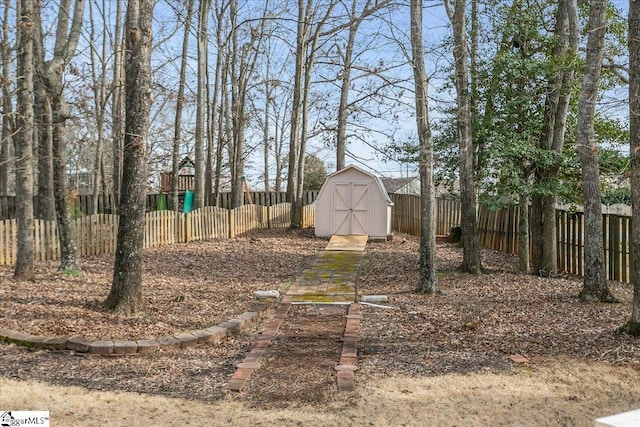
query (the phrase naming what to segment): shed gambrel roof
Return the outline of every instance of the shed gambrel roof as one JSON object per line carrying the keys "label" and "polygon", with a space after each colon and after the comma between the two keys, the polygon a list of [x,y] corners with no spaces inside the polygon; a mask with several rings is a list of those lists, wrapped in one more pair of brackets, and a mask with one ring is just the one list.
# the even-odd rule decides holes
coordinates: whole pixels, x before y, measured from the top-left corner
{"label": "shed gambrel roof", "polygon": [[[345,172],[350,170],[354,170],[358,172],[371,178],[387,202],[391,205],[393,205],[392,201],[380,178],[354,165],[349,165],[344,168],[329,175],[327,177],[325,184],[331,180],[335,180],[340,174],[344,174]],[[324,192],[329,190],[324,189],[328,186],[323,185],[316,199],[316,202]]]}

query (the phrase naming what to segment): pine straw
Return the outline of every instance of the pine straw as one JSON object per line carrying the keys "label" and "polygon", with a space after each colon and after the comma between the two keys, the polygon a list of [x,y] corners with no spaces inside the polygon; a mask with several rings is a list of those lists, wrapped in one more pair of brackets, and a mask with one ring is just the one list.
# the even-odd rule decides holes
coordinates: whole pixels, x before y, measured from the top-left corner
{"label": "pine straw", "polygon": [[392,243],[370,243],[366,269],[360,279],[360,291],[364,294],[384,294],[388,296],[390,309],[365,307],[360,354],[365,371],[400,373],[411,375],[432,375],[450,372],[462,373],[480,370],[504,370],[511,366],[508,356],[518,354],[530,358],[556,356],[640,365],[640,340],[627,336],[617,336],[614,331],[631,317],[632,285],[610,282],[611,290],[622,302],[618,304],[587,304],[579,301],[578,296],[582,286],[581,279],[574,277],[547,279],[517,272],[517,257],[494,251],[482,251],[483,266],[491,273],[478,276],[459,273],[455,270],[461,261],[461,250],[457,245],[441,244],[437,249],[439,284],[442,294],[433,296],[414,293],[418,277],[416,258],[418,240],[408,236],[399,236]]}
{"label": "pine straw", "polygon": [[83,272],[82,277],[67,277],[56,271],[57,262],[38,263],[35,282],[17,282],[13,279],[11,267],[0,267],[0,300],[2,308],[0,312],[0,327],[41,336],[79,336],[89,339],[128,339],[157,338],[181,332],[209,327],[234,317],[252,308],[254,290],[281,289],[318,250],[323,248],[326,242],[313,238],[310,231],[291,232],[280,230],[269,230],[236,238],[176,245],[144,250],[143,297],[146,303],[146,311],[132,317],[117,316],[101,307],[109,292],[113,275],[113,256],[107,255],[82,258],[81,265]]}
{"label": "pine straw", "polygon": [[[0,407],[44,406],[56,410],[66,425],[100,425],[100,411],[82,418],[79,409],[67,409],[53,394],[69,395],[69,407],[81,409],[86,390],[108,390],[117,394],[92,395],[98,402],[113,402],[116,413],[131,414],[150,413],[166,403],[153,395],[191,400],[173,402],[182,410],[192,405],[197,416],[212,416],[211,425],[584,425],[591,417],[640,406],[640,340],[613,334],[630,317],[632,286],[610,283],[621,304],[582,304],[578,299],[581,279],[571,277],[549,280],[516,272],[516,258],[493,251],[483,251],[483,264],[491,273],[476,277],[455,272],[461,260],[461,248],[443,243],[437,249],[441,296],[417,295],[417,238],[399,235],[392,242],[369,244],[358,287],[362,294],[387,294],[389,309],[364,307],[356,377],[358,392],[348,397],[327,393],[327,387],[295,383],[298,380],[314,382],[309,373],[319,362],[311,356],[308,363],[289,363],[286,368],[278,365],[277,350],[288,351],[290,343],[278,341],[273,354],[266,353],[265,366],[274,366],[268,373],[258,370],[246,393],[231,396],[223,389],[237,362],[242,361],[264,324],[218,345],[206,345],[181,350],[165,350],[144,357],[87,357],[69,352],[35,351],[11,345],[0,345],[0,388],[13,390],[0,394]],[[132,319],[117,317],[99,308],[107,294],[112,272],[112,257],[102,256],[83,259],[84,277],[62,277],[55,272],[56,264],[48,263],[38,265],[38,280],[32,284],[14,283],[10,267],[0,268],[0,326],[38,335],[83,335],[89,338],[127,338],[162,336],[184,330],[208,326],[235,316],[252,306],[252,290],[282,288],[327,241],[313,238],[310,232],[265,231],[229,240],[174,246],[146,251],[144,297],[148,300],[147,312]],[[287,319],[284,331],[296,333],[296,316]],[[516,364],[508,356],[523,355],[529,362]],[[83,387],[76,389],[52,389],[41,384]],[[177,414],[177,419],[189,420],[190,414]],[[170,417],[153,425],[169,425]],[[126,391],[145,395],[123,395]]]}

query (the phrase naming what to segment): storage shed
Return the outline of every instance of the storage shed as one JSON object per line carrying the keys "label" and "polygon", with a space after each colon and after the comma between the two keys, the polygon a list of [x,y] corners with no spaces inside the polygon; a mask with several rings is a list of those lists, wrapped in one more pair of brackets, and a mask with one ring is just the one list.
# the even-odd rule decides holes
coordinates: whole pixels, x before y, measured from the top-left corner
{"label": "storage shed", "polygon": [[389,197],[379,178],[352,165],[349,166],[328,176],[316,199],[315,230],[316,235],[320,237],[329,237],[333,235],[366,235],[374,239],[388,239],[392,235],[391,222],[391,215],[393,203]]}

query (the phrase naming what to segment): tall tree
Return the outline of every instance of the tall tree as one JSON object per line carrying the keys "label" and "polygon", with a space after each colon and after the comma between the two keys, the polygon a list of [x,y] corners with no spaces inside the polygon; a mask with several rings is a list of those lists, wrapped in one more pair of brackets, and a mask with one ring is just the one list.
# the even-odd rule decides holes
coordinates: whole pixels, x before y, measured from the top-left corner
{"label": "tall tree", "polygon": [[627,332],[636,336],[640,336],[640,220],[640,163],[640,2],[631,0],[629,4],[628,27],[629,69],[629,140],[631,164],[630,169],[630,178],[632,213],[632,237],[634,276],[634,288],[631,318],[624,327]]}
{"label": "tall tree", "polygon": [[254,78],[254,72],[261,47],[269,1],[264,2],[262,17],[255,27],[250,27],[248,33],[250,39],[241,45],[239,38],[240,27],[247,24],[238,23],[238,13],[236,0],[230,0],[231,30],[231,50],[230,67],[231,111],[232,135],[230,151],[231,179],[231,192],[234,207],[244,204],[245,168],[246,146],[245,138],[248,117],[246,109],[248,92],[250,83]]}
{"label": "tall tree", "polygon": [[205,187],[204,183],[205,173],[205,135],[206,117],[208,101],[208,88],[207,84],[208,66],[208,23],[211,0],[200,0],[198,22],[197,42],[198,50],[197,87],[197,104],[195,132],[195,173],[194,208],[203,208],[205,204]]}
{"label": "tall tree", "polygon": [[222,161],[223,149],[226,142],[226,134],[225,129],[227,113],[227,91],[223,89],[228,85],[226,83],[228,78],[226,57],[224,53],[227,49],[226,44],[227,40],[223,30],[224,28],[224,19],[228,6],[228,2],[221,0],[217,0],[215,6],[216,30],[216,49],[217,47],[215,78],[214,79],[214,96],[212,101],[214,110],[215,122],[211,124],[216,132],[215,161],[215,168],[212,172],[214,181],[212,189],[215,205],[219,205],[220,186],[221,182],[223,162]]}
{"label": "tall tree", "polygon": [[146,144],[149,128],[149,116],[152,100],[151,60],[153,11],[156,0],[129,0],[127,7],[125,27],[126,40],[125,45],[126,56],[125,65],[126,84],[125,91],[126,98],[125,135],[122,192],[114,273],[111,290],[104,304],[107,308],[126,315],[130,315],[143,309],[142,288],[142,275],[147,167]]}
{"label": "tall tree", "polygon": [[433,177],[433,144],[428,114],[428,99],[427,95],[428,81],[424,63],[422,18],[423,8],[422,0],[410,0],[412,61],[412,66],[414,78],[416,121],[419,141],[419,158],[421,193],[420,253],[419,264],[420,280],[416,290],[423,293],[435,293],[439,291],[437,283],[436,266],[436,252],[435,195]]}
{"label": "tall tree", "polygon": [[578,12],[576,0],[559,0],[556,11],[554,34],[550,61],[556,63],[549,79],[544,110],[544,121],[541,138],[538,145],[542,153],[546,153],[536,165],[534,178],[538,185],[546,189],[544,192],[537,192],[532,196],[531,217],[532,273],[552,276],[557,273],[557,254],[555,208],[557,185],[560,168],[560,157],[564,148],[564,143],[568,110],[575,74],[575,59],[577,54],[579,33],[578,24]]}
{"label": "tall tree", "polygon": [[[524,73],[531,58],[533,49],[513,43],[514,29],[517,29],[517,34],[530,31],[519,20],[529,23],[533,21],[522,8],[522,1],[503,2],[503,7],[491,12],[496,14],[493,24],[501,34],[500,38],[496,39],[495,54],[490,61],[483,61],[484,53],[478,52],[482,46],[486,47],[488,43],[480,44],[480,34],[487,31],[481,31],[478,0],[471,1],[470,62],[471,83],[470,88],[470,108],[473,121],[472,138],[476,147],[475,168],[479,183],[483,176],[497,172],[500,178],[491,180],[494,185],[499,186],[506,182],[511,182],[517,177],[521,184],[528,183],[528,156],[523,155],[523,150],[497,149],[501,156],[494,156],[494,149],[500,146],[503,141],[510,147],[527,139],[522,133],[522,128],[528,128],[523,122],[522,117],[528,117],[519,112],[516,119],[511,119],[513,113],[507,106],[520,110],[519,106],[532,106],[531,102],[523,102],[518,100],[529,95],[529,90],[521,90],[525,82],[531,82],[535,79],[516,74],[515,70]],[[526,185],[511,186],[507,191],[510,197],[514,192],[520,196],[520,207],[518,243],[519,267],[521,271],[529,271],[529,228],[528,224],[529,192]],[[517,155],[505,156],[501,154],[514,151]],[[498,118],[502,114],[507,115],[508,119]],[[500,166],[496,166],[496,160],[502,161]],[[490,77],[483,78],[485,71]],[[501,127],[495,125],[503,122]]]}
{"label": "tall tree", "polygon": [[283,171],[286,167],[286,162],[287,158],[284,154],[287,141],[288,130],[290,123],[287,118],[292,116],[290,113],[292,92],[286,88],[282,98],[277,98],[284,100],[280,103],[274,103],[274,142],[273,147],[275,162],[275,174],[274,191],[281,192],[283,177]]}
{"label": "tall tree", "polygon": [[313,4],[313,0],[298,0],[298,20],[296,36],[296,43],[295,72],[293,88],[293,106],[291,112],[291,124],[289,150],[289,158],[287,188],[287,200],[292,203],[291,216],[291,228],[300,228],[302,219],[302,200],[304,176],[304,168],[307,137],[307,122],[312,74],[316,56],[318,44],[324,27],[331,16],[336,4],[334,0],[329,1],[323,13]]}
{"label": "tall tree", "polygon": [[217,166],[219,152],[222,148],[219,138],[216,138],[219,130],[218,102],[220,97],[220,88],[223,60],[223,56],[219,53],[223,50],[218,47],[222,41],[222,28],[221,17],[226,6],[219,6],[217,0],[214,6],[214,16],[216,20],[216,46],[219,48],[217,52],[215,68],[212,85],[208,76],[207,85],[213,93],[208,113],[209,120],[208,131],[204,177],[205,204],[208,206],[217,205],[218,200],[217,195],[219,188],[214,189],[214,180],[218,173],[216,168],[214,171],[214,158]]}
{"label": "tall tree", "polygon": [[445,0],[445,6],[453,28],[454,42],[453,50],[455,69],[455,82],[457,98],[457,121],[459,156],[459,177],[460,183],[462,216],[461,220],[463,253],[463,259],[460,271],[476,274],[481,273],[480,250],[477,233],[476,196],[476,187],[474,175],[474,150],[471,132],[471,109],[469,91],[468,51],[466,37],[466,0],[454,0],[454,6],[450,0]]}
{"label": "tall tree", "polygon": [[[262,108],[256,105],[258,98],[251,98],[255,116],[262,131],[263,167],[263,177],[264,187],[267,191],[275,186],[271,184],[272,179],[271,172],[271,153],[278,152],[281,143],[275,138],[279,131],[277,118],[282,108],[286,108],[287,102],[281,95],[287,96],[283,92],[284,85],[282,85],[285,73],[289,65],[287,61],[281,59],[281,50],[282,46],[278,38],[277,30],[282,26],[271,24],[264,29],[269,32],[263,35],[264,40],[263,45],[264,53],[261,57],[262,68],[260,73],[262,80],[258,88],[263,96],[263,104]],[[278,168],[278,158],[276,154],[276,169]],[[276,170],[276,181],[278,179]]]}
{"label": "tall tree", "polygon": [[53,127],[52,108],[51,101],[47,94],[47,88],[43,76],[38,72],[39,64],[44,64],[45,60],[44,41],[41,18],[42,4],[41,0],[34,0],[34,25],[33,54],[35,63],[34,86],[34,128],[35,148],[38,162],[34,162],[37,167],[37,197],[34,208],[34,214],[38,218],[52,221],[56,219],[54,190],[53,185]]}
{"label": "tall tree", "polygon": [[[293,101],[291,114],[288,162],[287,193],[287,201],[292,204],[291,217],[291,222],[292,228],[299,228],[302,220],[296,215],[294,207],[297,201],[297,188],[298,184],[297,180],[300,151],[300,137],[302,100],[303,94],[303,77],[306,65],[305,56],[307,48],[309,31],[307,27],[311,18],[311,5],[305,4],[305,0],[298,0],[298,13],[296,39],[295,62],[295,69],[293,85]],[[307,0],[311,3],[312,0]]]}
{"label": "tall tree", "polygon": [[16,150],[16,160],[15,164],[16,174],[16,216],[18,224],[17,247],[17,259],[14,272],[15,278],[19,280],[32,280],[34,276],[34,240],[33,209],[33,137],[34,119],[33,102],[34,96],[33,79],[34,71],[33,64],[34,4],[33,0],[20,0],[17,15],[18,38],[17,45],[17,107],[16,130],[14,138]]}
{"label": "tall tree", "polygon": [[179,212],[179,205],[178,182],[180,155],[182,115],[185,94],[186,80],[186,73],[188,62],[188,50],[192,17],[193,14],[194,0],[188,0],[187,9],[185,19],[179,76],[178,91],[176,99],[176,112],[174,122],[174,132],[172,148],[172,161],[171,192],[172,208]]}
{"label": "tall tree", "polygon": [[2,95],[2,127],[0,137],[0,195],[9,195],[9,191],[10,177],[13,153],[13,131],[14,127],[13,120],[13,106],[11,100],[10,80],[11,57],[10,42],[9,38],[10,6],[11,0],[4,0],[3,7],[2,39],[0,41],[0,66],[2,67],[1,84],[0,84]]}
{"label": "tall tree", "polygon": [[120,199],[122,192],[123,159],[124,141],[124,89],[123,60],[124,58],[122,46],[122,14],[123,0],[116,0],[116,9],[114,43],[113,49],[114,53],[114,66],[112,82],[113,93],[112,100],[112,180],[113,202],[117,209],[120,205]]}
{"label": "tall tree", "polygon": [[[102,34],[100,50],[97,45],[97,31],[100,30],[95,20],[93,2],[89,2],[90,41],[91,57],[91,73],[94,84],[92,85],[95,114],[96,144],[95,149],[96,154],[92,172],[93,178],[92,199],[91,214],[98,214],[98,202],[103,181],[104,161],[105,119],[108,100],[107,87],[107,74],[105,71],[107,67],[107,42],[108,24],[105,19],[102,23]],[[105,10],[105,0],[102,0],[102,10]]]}
{"label": "tall tree", "polygon": [[[73,5],[73,13],[71,13],[71,0],[61,0],[58,11],[53,58],[43,62],[44,56],[38,58],[37,66],[38,75],[42,82],[45,89],[47,100],[51,106],[51,116],[53,167],[53,178],[56,215],[61,252],[60,270],[74,272],[79,272],[77,252],[75,240],[71,230],[71,221],[67,185],[66,163],[67,159],[66,122],[69,117],[68,107],[63,95],[63,77],[65,69],[74,55],[80,36],[85,4],[84,0],[74,0]],[[69,29],[69,19],[72,23]],[[40,43],[44,44],[40,37]]]}
{"label": "tall tree", "polygon": [[601,73],[606,27],[605,21],[607,4],[606,0],[591,0],[590,7],[588,29],[588,39],[586,48],[585,71],[579,99],[576,135],[576,139],[582,172],[582,184],[584,207],[585,236],[584,253],[584,276],[583,287],[579,297],[584,301],[591,301],[614,302],[615,298],[609,289],[605,267],[605,260],[602,227],[602,210],[598,148],[595,142],[594,131],[595,106],[598,95],[598,87]]}
{"label": "tall tree", "polygon": [[[275,82],[268,78],[263,81],[264,86],[265,100],[263,126],[263,164],[264,162],[263,170],[264,190],[268,192],[270,188],[269,159],[269,155],[271,144],[271,139],[270,124],[271,120],[270,113],[271,115],[270,108],[272,104],[272,99]],[[266,71],[269,73],[271,69],[271,64],[270,57],[268,54],[267,57]]]}

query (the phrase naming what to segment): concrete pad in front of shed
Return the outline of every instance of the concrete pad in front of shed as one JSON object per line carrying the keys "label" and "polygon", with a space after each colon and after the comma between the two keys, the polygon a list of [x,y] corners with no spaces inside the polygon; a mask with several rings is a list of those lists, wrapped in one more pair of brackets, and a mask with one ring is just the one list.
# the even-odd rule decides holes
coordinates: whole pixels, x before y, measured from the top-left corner
{"label": "concrete pad in front of shed", "polygon": [[364,251],[368,239],[368,235],[332,235],[328,244],[325,250],[330,251]]}

